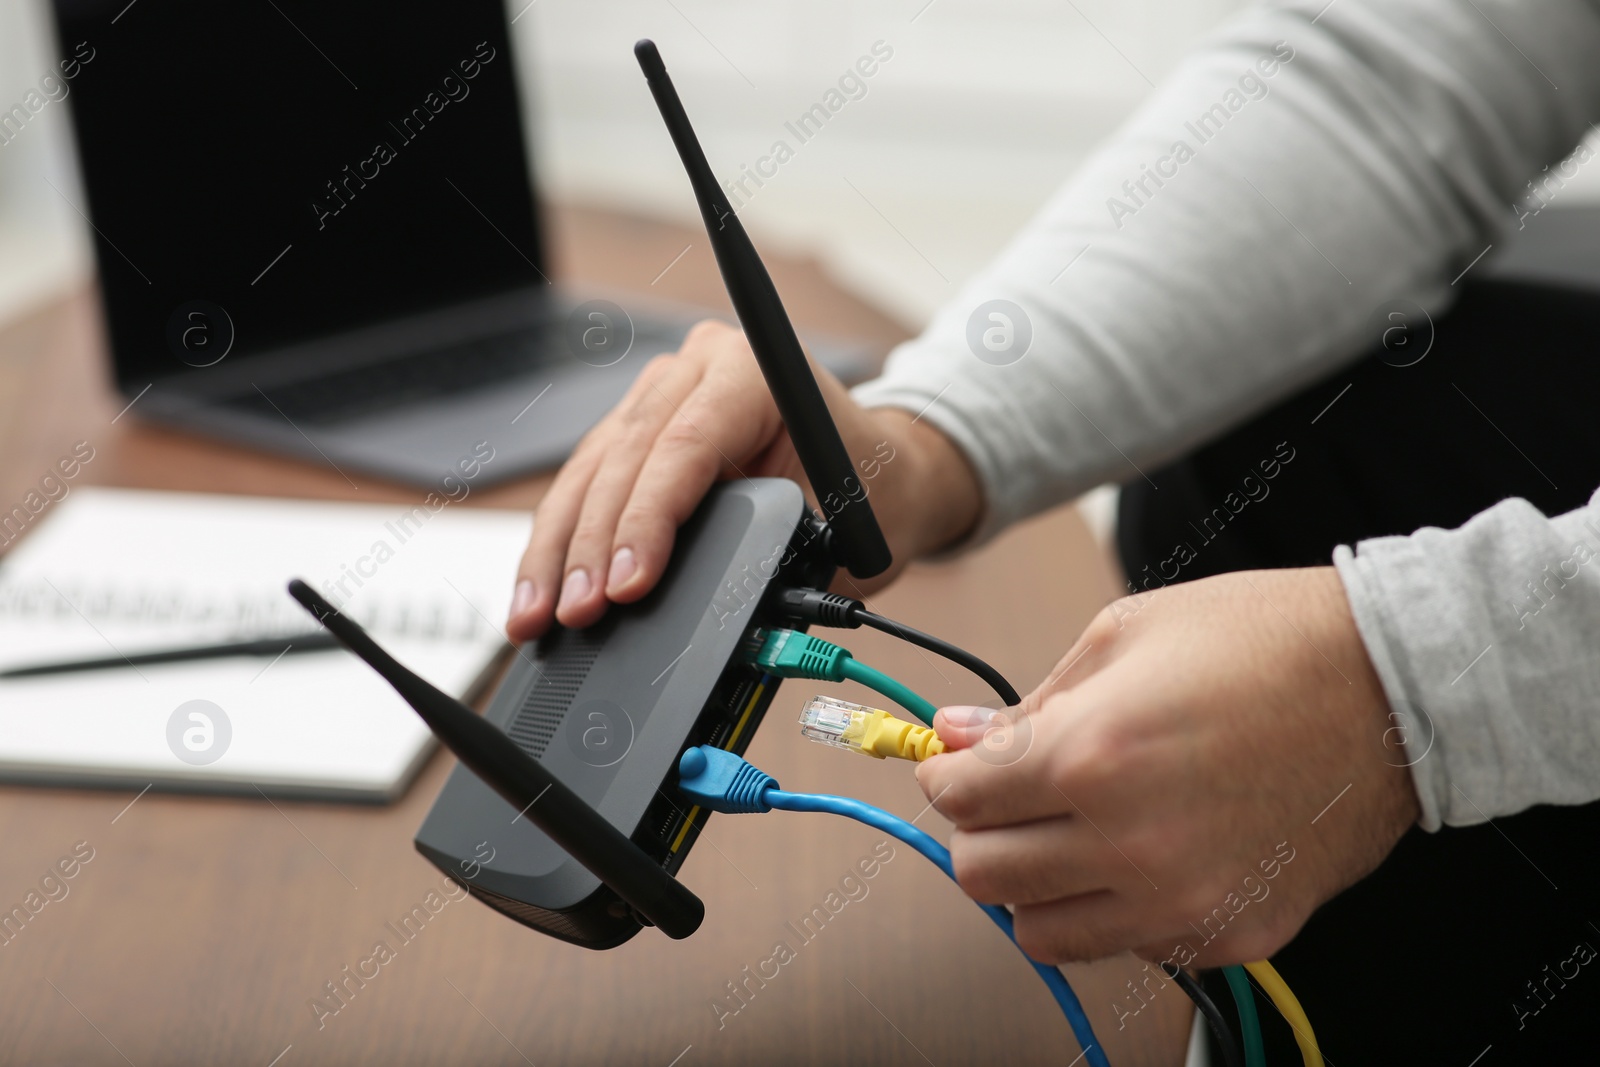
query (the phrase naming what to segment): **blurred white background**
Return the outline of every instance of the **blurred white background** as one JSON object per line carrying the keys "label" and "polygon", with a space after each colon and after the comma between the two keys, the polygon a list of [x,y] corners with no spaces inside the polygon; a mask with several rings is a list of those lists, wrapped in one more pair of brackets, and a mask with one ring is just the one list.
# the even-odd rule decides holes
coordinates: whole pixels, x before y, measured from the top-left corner
{"label": "blurred white background", "polygon": [[[866,83],[866,95],[848,104],[753,196],[740,213],[762,245],[812,254],[844,282],[914,329],[988,259],[1197,39],[1247,0],[531,0],[508,0],[534,148],[536,177],[544,196],[661,215],[699,226],[682,173],[632,58],[631,44],[642,35],[657,39],[719,177],[728,180],[769,152],[776,138],[798,143],[784,127],[817,102],[879,40],[894,53]],[[67,109],[53,102],[0,152],[0,320],[82,278],[90,268],[84,222],[50,183],[81,204],[73,173]],[[19,101],[51,66],[46,0],[0,0],[0,111]],[[1600,199],[1600,170],[1588,167],[1562,195],[1571,202]]]}
{"label": "blurred white background", "polygon": [[914,326],[1002,246],[1086,154],[1139,101],[1198,36],[1245,0],[745,0],[610,0],[602,4],[539,0],[515,24],[531,67],[545,182],[557,194],[635,205],[687,217],[693,206],[628,47],[640,35],[657,39],[720,178],[728,181],[769,151],[776,138],[798,143],[783,127],[813,105],[878,40],[894,55],[867,81],[867,95],[846,105],[740,212],[757,237],[815,253],[846,282]]}
{"label": "blurred white background", "polygon": [[[866,95],[848,104],[753,197],[741,214],[762,245],[812,253],[843,280],[913,327],[999,249],[1094,144],[1126,114],[1196,38],[1244,0],[575,0],[509,0],[535,148],[536,177],[545,196],[663,215],[699,225],[682,174],[632,57],[631,44],[642,35],[657,39],[720,178],[735,177],[781,138],[797,143],[783,127],[813,105],[876,41],[893,48],[893,57],[868,81]],[[53,102],[11,143],[0,147],[0,320],[78,280],[90,269],[84,222],[48,182],[81,204],[73,176],[67,108]],[[51,66],[46,0],[0,0],[0,110],[17,103]]]}

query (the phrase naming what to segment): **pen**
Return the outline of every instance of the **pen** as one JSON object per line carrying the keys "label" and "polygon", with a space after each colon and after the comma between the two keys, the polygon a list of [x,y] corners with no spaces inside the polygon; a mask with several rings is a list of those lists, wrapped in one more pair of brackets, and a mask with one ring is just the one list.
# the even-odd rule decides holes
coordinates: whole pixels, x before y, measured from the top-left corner
{"label": "pen", "polygon": [[14,678],[145,665],[237,656],[268,656],[333,649],[338,643],[330,632],[323,630],[267,638],[259,638],[133,654],[31,665],[0,670],[0,678]]}

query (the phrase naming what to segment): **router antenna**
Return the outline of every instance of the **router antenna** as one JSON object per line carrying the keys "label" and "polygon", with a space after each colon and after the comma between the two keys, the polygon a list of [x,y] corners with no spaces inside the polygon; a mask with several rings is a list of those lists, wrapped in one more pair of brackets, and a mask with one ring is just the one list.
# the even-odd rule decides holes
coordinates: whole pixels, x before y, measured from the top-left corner
{"label": "router antenna", "polygon": [[628,838],[498,728],[394,660],[359,625],[343,615],[300,578],[289,582],[289,593],[350,650],[390,683],[461,762],[635,910],[673,939],[683,939],[696,931],[704,917],[705,907],[696,895],[653,861]]}
{"label": "router antenna", "polygon": [[714,176],[653,41],[638,41],[633,50],[690,179],[727,292],[819,502],[844,501],[826,516],[832,529],[835,560],[860,579],[874,576],[889,568],[891,553],[770,276]]}

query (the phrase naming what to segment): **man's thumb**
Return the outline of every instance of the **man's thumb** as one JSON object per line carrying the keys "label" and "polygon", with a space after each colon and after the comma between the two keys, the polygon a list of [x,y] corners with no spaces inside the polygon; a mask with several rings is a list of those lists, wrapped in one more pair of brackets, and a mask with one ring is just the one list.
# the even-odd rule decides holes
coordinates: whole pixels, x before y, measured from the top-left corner
{"label": "man's thumb", "polygon": [[1008,723],[1010,719],[1004,713],[987,707],[958,705],[941,708],[934,717],[933,725],[938,736],[951,751],[966,749],[980,743],[989,731]]}

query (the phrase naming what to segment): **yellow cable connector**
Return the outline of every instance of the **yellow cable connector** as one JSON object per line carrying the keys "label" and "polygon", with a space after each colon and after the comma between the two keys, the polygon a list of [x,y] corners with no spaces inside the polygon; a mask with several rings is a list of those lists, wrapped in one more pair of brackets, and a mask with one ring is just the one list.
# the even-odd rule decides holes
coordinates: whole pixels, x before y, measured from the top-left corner
{"label": "yellow cable connector", "polygon": [[806,704],[799,719],[802,734],[811,740],[878,758],[893,758],[921,761],[945,751],[945,746],[932,728],[896,718],[888,712],[827,696],[817,696]]}

